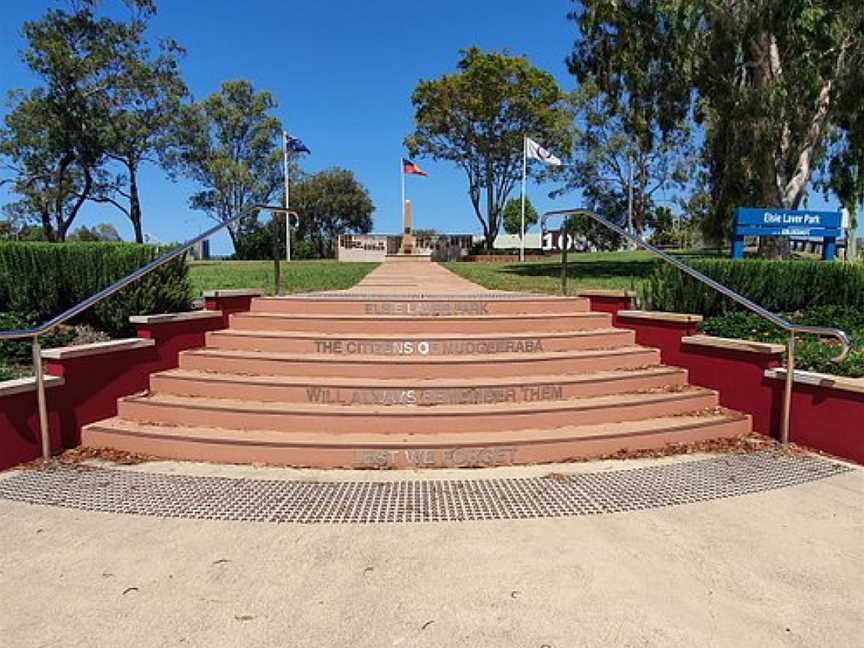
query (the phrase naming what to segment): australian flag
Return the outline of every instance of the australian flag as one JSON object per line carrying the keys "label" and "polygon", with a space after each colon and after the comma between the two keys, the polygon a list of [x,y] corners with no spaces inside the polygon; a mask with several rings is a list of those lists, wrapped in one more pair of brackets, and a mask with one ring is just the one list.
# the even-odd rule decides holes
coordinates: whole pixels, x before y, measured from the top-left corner
{"label": "australian flag", "polygon": [[288,152],[302,153],[303,152],[312,154],[302,141],[297,138],[285,133],[285,147]]}

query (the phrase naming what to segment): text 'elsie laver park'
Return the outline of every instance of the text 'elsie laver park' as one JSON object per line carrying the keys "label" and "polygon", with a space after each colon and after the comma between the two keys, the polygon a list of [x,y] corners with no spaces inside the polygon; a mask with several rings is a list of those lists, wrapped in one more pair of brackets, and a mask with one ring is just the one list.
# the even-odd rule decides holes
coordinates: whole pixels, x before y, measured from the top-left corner
{"label": "text 'elsie laver park'", "polygon": [[822,239],[822,260],[833,260],[836,254],[836,242],[843,237],[843,216],[841,212],[831,211],[793,210],[770,208],[752,208],[738,207],[735,212],[735,226],[732,245],[732,258],[740,258],[744,257],[744,238],[748,236],[769,237],[795,237],[803,239]]}

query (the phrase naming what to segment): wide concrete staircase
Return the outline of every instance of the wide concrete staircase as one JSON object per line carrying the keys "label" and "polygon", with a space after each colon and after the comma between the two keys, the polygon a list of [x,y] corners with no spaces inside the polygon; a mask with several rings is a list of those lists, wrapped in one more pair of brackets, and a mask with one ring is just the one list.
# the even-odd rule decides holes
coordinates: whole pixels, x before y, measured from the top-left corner
{"label": "wide concrete staircase", "polygon": [[83,444],[178,459],[305,466],[379,468],[488,466],[563,461],[749,433],[749,417],[720,409],[716,392],[688,385],[685,370],[661,365],[657,350],[635,345],[633,331],[612,328],[609,314],[589,312],[587,300],[492,292],[441,296],[369,295],[348,292],[254,300],[251,312],[232,315],[229,329],[208,333],[206,347],[181,353],[178,369],[152,375],[149,392],[120,399],[117,417],[87,426],[82,433]]}

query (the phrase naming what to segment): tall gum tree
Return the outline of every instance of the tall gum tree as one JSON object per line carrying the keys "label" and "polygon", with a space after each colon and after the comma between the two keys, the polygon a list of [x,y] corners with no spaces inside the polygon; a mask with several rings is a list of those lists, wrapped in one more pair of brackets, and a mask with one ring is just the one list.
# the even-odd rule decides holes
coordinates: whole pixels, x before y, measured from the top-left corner
{"label": "tall gum tree", "polygon": [[[641,70],[669,71],[663,75],[663,102],[658,105],[660,123],[672,124],[695,105],[695,121],[704,127],[703,159],[713,203],[713,231],[729,233],[733,206],[749,204],[797,209],[815,185],[835,190],[846,207],[861,200],[862,120],[858,118],[864,68],[864,4],[857,0],[836,0],[830,3],[803,0],[623,0],[615,3],[586,0],[579,5],[588,19],[582,26],[583,38],[574,53],[592,60],[604,90],[616,91],[617,80],[631,75],[641,88]],[[784,256],[789,254],[788,241],[765,238],[761,246],[764,256]]]}
{"label": "tall gum tree", "polygon": [[128,65],[135,57],[136,46],[146,18],[156,10],[151,0],[125,0],[130,16],[126,22],[96,15],[97,0],[80,0],[70,3],[70,10],[50,9],[41,19],[25,22],[21,30],[27,43],[21,59],[41,84],[29,92],[17,92],[10,95],[10,109],[0,133],[0,151],[12,190],[20,196],[16,210],[31,210],[32,216],[41,221],[46,239],[63,241],[84,203],[92,197],[105,156],[104,126],[110,121],[112,97]]}
{"label": "tall gum tree", "polygon": [[[726,143],[717,152],[733,156],[732,171],[752,174],[757,195],[741,196],[768,206],[797,209],[807,196],[820,167],[828,173],[822,183],[837,190],[837,195],[851,208],[862,198],[861,182],[845,183],[842,178],[862,163],[860,101],[864,78],[864,5],[858,0],[839,0],[829,3],[806,0],[712,1],[678,3],[681,11],[690,11],[696,34],[695,86],[704,104],[706,117]],[[787,240],[764,239],[760,246],[763,256],[782,257],[790,254]],[[716,180],[735,187],[734,181],[723,177],[724,161],[712,159]],[[743,164],[733,163],[736,156]]]}
{"label": "tall gum tree", "polygon": [[[438,79],[421,81],[413,92],[412,100],[415,110],[415,130],[404,142],[411,154],[455,163],[466,172],[470,202],[482,228],[487,249],[491,249],[501,226],[501,214],[507,198],[521,178],[524,136],[530,136],[560,157],[568,157],[570,149],[569,121],[563,102],[563,94],[552,76],[531,65],[525,57],[496,52],[483,52],[474,46],[462,51],[456,73],[444,75]],[[540,171],[529,169],[529,173],[539,177]]]}
{"label": "tall gum tree", "polygon": [[256,222],[255,204],[268,204],[283,185],[282,171],[281,122],[270,113],[278,104],[268,91],[257,92],[248,80],[223,81],[219,90],[200,102],[185,106],[172,136],[176,144],[166,154],[166,161],[173,174],[184,174],[203,188],[190,197],[191,207],[202,211],[217,222],[227,222],[236,216],[249,215],[228,226],[229,235],[236,251],[238,239]]}
{"label": "tall gum tree", "polygon": [[604,0],[584,0],[567,16],[577,27],[577,38],[567,61],[568,69],[577,79],[580,87],[571,95],[574,117],[574,159],[564,175],[564,183],[556,195],[579,188],[585,198],[607,209],[624,208],[624,213],[606,213],[607,217],[620,222],[626,219],[628,193],[632,191],[633,224],[636,233],[642,233],[653,208],[656,193],[689,185],[688,172],[692,169],[694,153],[691,138],[690,106],[691,84],[681,71],[689,52],[689,45],[653,0],[610,3]]}
{"label": "tall gum tree", "polygon": [[176,119],[181,110],[181,102],[189,93],[179,73],[178,58],[184,51],[175,41],[168,39],[160,43],[158,56],[153,57],[147,43],[139,39],[136,55],[126,63],[125,70],[116,87],[110,118],[104,126],[106,157],[122,169],[120,174],[104,174],[92,201],[109,203],[118,208],[131,222],[136,242],[143,243],[143,212],[138,177],[141,166],[146,163],[159,164],[165,159],[165,150],[172,145],[171,134]]}

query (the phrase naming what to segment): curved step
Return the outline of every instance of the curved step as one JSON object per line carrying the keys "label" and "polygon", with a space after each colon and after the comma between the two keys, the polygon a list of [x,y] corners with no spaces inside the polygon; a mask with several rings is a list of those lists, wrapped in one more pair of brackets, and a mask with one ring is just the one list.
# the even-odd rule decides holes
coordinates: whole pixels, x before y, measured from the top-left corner
{"label": "curved step", "polygon": [[581,312],[498,315],[486,315],[400,316],[384,317],[369,315],[319,315],[249,312],[233,314],[230,319],[230,328],[240,330],[253,330],[309,332],[325,335],[361,335],[371,331],[388,335],[460,333],[488,334],[503,333],[520,333],[525,331],[548,332],[565,332],[611,327],[611,315],[604,313]]}
{"label": "curved step", "polygon": [[627,346],[611,349],[524,354],[497,354],[493,356],[392,356],[297,354],[218,349],[201,349],[182,352],[178,363],[181,369],[226,373],[264,375],[293,375],[371,378],[409,378],[420,379],[453,377],[524,376],[590,372],[650,367],[659,365],[659,354],[658,350],[635,346]]}
{"label": "curved step", "polygon": [[291,434],[299,432],[320,432],[334,434],[361,433],[373,430],[380,434],[433,434],[437,432],[466,433],[552,428],[567,425],[586,425],[669,416],[707,409],[718,405],[716,392],[700,388],[689,388],[682,390],[600,396],[571,400],[524,403],[499,403],[492,405],[464,405],[431,407],[350,405],[322,405],[303,403],[278,403],[243,400],[198,398],[161,394],[125,397],[118,401],[118,416],[125,419],[157,424],[203,426],[218,423],[219,427],[234,429],[266,429]]}
{"label": "curved step", "polygon": [[625,329],[601,328],[583,331],[563,332],[523,332],[516,334],[443,334],[427,335],[409,334],[396,338],[388,334],[365,333],[361,335],[347,336],[324,335],[300,332],[229,329],[207,332],[207,348],[264,351],[287,353],[312,353],[342,355],[388,355],[392,356],[449,355],[485,355],[499,353],[530,353],[610,348],[635,344],[635,332]]}
{"label": "curved step", "polygon": [[252,302],[250,311],[265,313],[320,315],[367,315],[381,317],[429,315],[434,316],[495,315],[516,314],[585,312],[589,310],[588,299],[576,297],[561,297],[538,295],[513,295],[490,293],[461,296],[428,296],[359,295],[347,294],[339,296],[279,296],[255,298]]}
{"label": "curved step", "polygon": [[485,378],[481,379],[447,378],[429,380],[354,378],[311,378],[307,376],[257,376],[190,371],[179,369],[151,375],[151,392],[206,398],[235,398],[240,394],[253,401],[292,403],[316,403],[324,405],[357,404],[432,406],[508,402],[531,402],[567,399],[642,391],[667,387],[679,387],[686,384],[687,374],[685,370],[672,367],[656,367],[629,371],[596,372],[591,374]]}
{"label": "curved step", "polygon": [[326,468],[426,468],[487,467],[504,465],[561,462],[609,455],[622,451],[660,448],[673,443],[692,443],[716,438],[742,436],[750,431],[750,417],[731,413],[686,415],[604,425],[562,427],[552,430],[528,430],[469,434],[397,435],[365,434],[349,435],[295,434],[250,430],[241,432],[211,427],[176,427],[154,426],[113,418],[86,426],[82,431],[82,444],[91,447],[108,447],[162,458],[230,463],[255,463]]}

